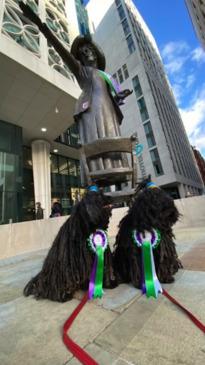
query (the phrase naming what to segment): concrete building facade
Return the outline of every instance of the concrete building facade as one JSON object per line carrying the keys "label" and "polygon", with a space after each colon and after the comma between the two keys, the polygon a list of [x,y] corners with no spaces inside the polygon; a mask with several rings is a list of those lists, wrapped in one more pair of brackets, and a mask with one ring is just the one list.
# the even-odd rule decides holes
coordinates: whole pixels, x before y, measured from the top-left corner
{"label": "concrete building facade", "polygon": [[127,99],[125,104],[122,108],[124,118],[121,128],[123,136],[136,135],[139,143],[143,145],[143,152],[138,159],[139,167],[139,177],[151,174],[154,181],[175,198],[185,197],[188,190],[195,195],[201,194],[203,190],[203,183],[198,169],[176,104],[175,99],[165,72],[157,45],[150,31],[135,6],[131,0],[105,0],[97,5],[95,0],[91,0],[87,6],[89,17],[94,26],[94,39],[104,50],[107,62],[106,70],[117,80],[122,89],[134,89],[133,94]]}
{"label": "concrete building facade", "polygon": [[[1,0],[0,5],[0,145],[0,224],[31,219],[35,217],[34,211],[36,202],[40,202],[46,219],[50,215],[52,199],[59,199],[63,206],[64,212],[68,214],[72,198],[72,190],[80,186],[79,160],[78,151],[76,147],[78,137],[74,126],[67,130],[74,122],[73,117],[74,104],[80,94],[80,90],[72,74],[59,56],[34,24],[30,23],[23,15],[18,4],[18,0]],[[32,8],[64,44],[69,49],[74,38],[87,27],[86,13],[82,1],[74,0],[26,0]]]}
{"label": "concrete building facade", "polygon": [[193,26],[201,44],[204,50],[205,50],[205,0],[185,0],[193,25]]}

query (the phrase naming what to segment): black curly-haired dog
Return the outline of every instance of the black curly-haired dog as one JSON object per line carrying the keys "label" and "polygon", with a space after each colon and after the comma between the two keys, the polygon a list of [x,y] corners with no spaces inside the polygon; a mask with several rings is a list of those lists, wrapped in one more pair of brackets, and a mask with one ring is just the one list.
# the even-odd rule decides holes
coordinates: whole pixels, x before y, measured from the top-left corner
{"label": "black curly-haired dog", "polygon": [[121,221],[119,225],[119,231],[116,238],[114,253],[114,268],[120,282],[132,283],[136,288],[140,288],[142,284],[142,272],[141,249],[133,242],[132,233],[133,230],[143,233],[146,231],[152,232],[152,228],[158,229],[161,233],[161,240],[159,246],[153,251],[157,277],[161,283],[170,283],[174,281],[174,275],[182,265],[177,255],[175,244],[173,240],[174,236],[172,231],[172,227],[177,221],[179,217],[179,213],[174,204],[174,202],[161,188],[149,188],[146,186],[150,183],[150,179],[145,179],[139,186],[135,199],[126,216]]}
{"label": "black curly-haired dog", "polygon": [[[24,296],[34,295],[36,299],[46,298],[55,301],[64,302],[71,299],[75,291],[81,289],[88,289],[90,275],[94,259],[94,255],[88,248],[87,239],[91,233],[98,229],[106,230],[108,226],[111,210],[110,199],[99,192],[90,191],[86,193],[85,197],[75,206],[70,216],[60,229],[51,247],[45,260],[41,271],[35,277],[30,280],[24,289]],[[106,288],[114,288],[117,284],[113,270],[112,257],[109,245],[105,251],[104,262],[104,271],[103,286]]]}

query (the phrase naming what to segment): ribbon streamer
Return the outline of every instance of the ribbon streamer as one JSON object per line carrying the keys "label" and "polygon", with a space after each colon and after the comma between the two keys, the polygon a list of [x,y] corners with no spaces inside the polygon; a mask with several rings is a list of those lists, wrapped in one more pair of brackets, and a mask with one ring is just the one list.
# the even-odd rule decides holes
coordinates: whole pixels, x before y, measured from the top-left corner
{"label": "ribbon streamer", "polygon": [[153,254],[153,249],[157,247],[160,241],[160,232],[154,229],[151,233],[147,231],[143,234],[134,230],[133,233],[133,240],[137,246],[142,248],[142,294],[146,293],[146,297],[151,297],[158,298],[158,293],[162,293],[162,288],[156,274],[154,259]]}
{"label": "ribbon streamer", "polygon": [[101,299],[103,292],[102,285],[103,281],[103,277],[104,261],[104,254],[103,247],[101,246],[97,246],[96,250],[97,260],[97,270],[96,274],[95,283],[94,298],[100,297]]}
{"label": "ribbon streamer", "polygon": [[91,234],[88,240],[90,249],[95,253],[95,256],[92,270],[90,278],[89,289],[88,295],[89,299],[96,298],[101,298],[103,294],[103,282],[104,260],[104,252],[107,247],[107,235],[105,231],[101,230],[96,230],[95,233]]}
{"label": "ribbon streamer", "polygon": [[144,265],[145,282],[146,292],[147,297],[154,297],[156,298],[158,293],[156,293],[155,285],[154,283],[153,266],[153,254],[151,246],[151,243],[148,241],[144,241],[142,247],[142,254]]}
{"label": "ribbon streamer", "polygon": [[163,291],[162,287],[157,276],[155,266],[153,252],[153,250],[151,250],[152,267],[153,272],[153,276],[155,289],[156,297],[158,296],[158,293],[162,293]]}

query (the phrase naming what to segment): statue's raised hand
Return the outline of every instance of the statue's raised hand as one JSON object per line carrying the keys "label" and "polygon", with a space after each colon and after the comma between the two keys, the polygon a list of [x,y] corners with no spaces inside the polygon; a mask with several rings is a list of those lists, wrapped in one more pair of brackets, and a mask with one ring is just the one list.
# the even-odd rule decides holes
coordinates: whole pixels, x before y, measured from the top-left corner
{"label": "statue's raised hand", "polygon": [[29,6],[22,1],[19,1],[19,6],[23,13],[25,17],[29,19],[31,22],[35,24],[46,38],[49,43],[53,46],[56,51],[63,60],[65,64],[69,67],[70,71],[75,75],[79,76],[79,62],[77,62],[75,58],[71,55],[67,48],[62,43],[58,38],[49,28],[46,24],[42,22],[40,18],[34,12]]}
{"label": "statue's raised hand", "polygon": [[125,89],[121,91],[117,94],[117,97],[119,97],[117,98],[124,99],[133,93],[133,90]]}
{"label": "statue's raised hand", "polygon": [[29,5],[26,4],[22,1],[20,1],[19,4],[19,6],[25,16],[26,17],[32,22],[36,25],[37,25],[40,30],[42,30],[43,24],[41,20],[34,12]]}
{"label": "statue's raised hand", "polygon": [[133,90],[125,89],[116,94],[114,98],[116,101],[118,105],[124,105],[125,101],[124,103],[124,99],[133,93]]}

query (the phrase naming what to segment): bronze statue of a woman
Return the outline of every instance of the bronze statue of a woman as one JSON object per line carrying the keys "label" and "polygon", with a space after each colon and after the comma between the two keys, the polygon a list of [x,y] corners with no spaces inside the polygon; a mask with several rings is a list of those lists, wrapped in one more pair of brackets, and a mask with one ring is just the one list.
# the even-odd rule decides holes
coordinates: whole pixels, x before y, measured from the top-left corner
{"label": "bronze statue of a woman", "polygon": [[[80,36],[76,37],[72,44],[70,53],[62,44],[49,29],[32,10],[30,7],[22,2],[19,5],[25,16],[30,20],[37,25],[40,30],[62,58],[64,62],[75,76],[82,91],[81,95],[77,101],[74,114],[74,119],[78,124],[81,143],[83,145],[90,143],[102,138],[109,137],[120,137],[120,125],[123,119],[123,115],[119,107],[123,99],[130,95],[132,91],[126,90],[116,93],[105,71],[105,57],[101,49],[91,40],[90,36]],[[113,168],[128,167],[128,163],[125,155],[121,153],[116,153],[112,152],[97,158],[91,158],[89,162],[89,167],[91,171],[100,170],[112,170]],[[126,176],[121,176],[121,182],[125,180]],[[110,182],[115,183],[115,176]]]}

